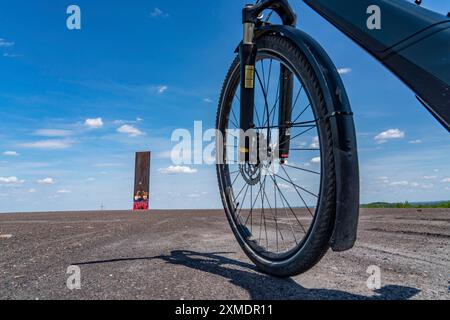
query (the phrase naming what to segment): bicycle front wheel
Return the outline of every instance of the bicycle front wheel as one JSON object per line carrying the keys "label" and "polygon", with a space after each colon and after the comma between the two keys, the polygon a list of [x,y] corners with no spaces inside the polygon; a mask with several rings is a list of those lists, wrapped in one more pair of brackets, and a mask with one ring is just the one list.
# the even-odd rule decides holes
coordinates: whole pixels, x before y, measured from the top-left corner
{"label": "bicycle front wheel", "polygon": [[225,210],[232,229],[240,245],[248,256],[261,271],[276,276],[285,277],[299,274],[308,270],[321,260],[328,250],[335,219],[335,203],[336,177],[330,124],[322,120],[326,118],[326,109],[324,98],[311,64],[297,46],[284,37],[275,35],[266,35],[257,40],[257,61],[255,67],[255,101],[254,112],[255,124],[258,135],[264,135],[269,148],[275,150],[279,143],[273,131],[279,129],[280,106],[280,71],[286,67],[294,76],[294,89],[290,132],[289,157],[287,161],[276,159],[270,163],[254,165],[239,163],[237,153],[239,142],[235,132],[239,129],[240,105],[240,62],[238,56],[233,62],[223,85],[217,116],[217,128],[222,134],[224,140],[217,166],[218,183]]}

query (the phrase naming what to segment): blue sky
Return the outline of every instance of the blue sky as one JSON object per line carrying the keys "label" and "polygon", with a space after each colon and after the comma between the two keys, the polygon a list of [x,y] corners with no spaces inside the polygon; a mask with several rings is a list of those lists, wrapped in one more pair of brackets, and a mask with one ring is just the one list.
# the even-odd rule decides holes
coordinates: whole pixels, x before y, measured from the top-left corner
{"label": "blue sky", "polygon": [[[245,1],[198,1],[194,2],[184,1],[99,1],[5,0],[0,3],[0,118],[0,212],[62,210],[86,210],[99,209],[102,203],[106,209],[127,209],[131,207],[134,169],[134,151],[153,150],[151,206],[155,208],[219,208],[220,204],[214,166],[190,166],[186,173],[169,174],[172,163],[167,155],[174,145],[170,140],[173,130],[179,128],[193,129],[194,121],[203,121],[204,129],[213,128],[219,91],[241,35],[240,10]],[[298,0],[292,3],[299,15],[299,27],[314,36],[326,49],[343,75],[355,114],[360,149],[363,202],[382,201],[428,201],[450,199],[450,139],[448,134],[417,101],[411,91],[366,53]],[[66,27],[66,8],[73,3],[79,5],[82,13],[82,31],[69,31]],[[444,1],[430,0],[424,4],[435,10],[446,12]]]}

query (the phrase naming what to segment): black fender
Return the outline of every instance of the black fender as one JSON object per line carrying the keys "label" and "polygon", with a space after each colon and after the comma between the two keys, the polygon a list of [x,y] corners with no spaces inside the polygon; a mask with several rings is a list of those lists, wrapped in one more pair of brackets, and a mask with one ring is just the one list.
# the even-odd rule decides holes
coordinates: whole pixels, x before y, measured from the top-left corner
{"label": "black fender", "polygon": [[360,203],[360,190],[359,167],[356,136],[352,110],[343,82],[335,66],[323,48],[311,37],[304,32],[289,26],[271,25],[260,28],[255,37],[260,37],[269,33],[274,33],[284,36],[298,46],[310,62],[324,92],[328,115],[323,121],[330,121],[332,129],[333,141],[333,150],[336,166],[336,218],[332,238],[329,244],[333,250],[338,252],[352,249],[357,239]]}

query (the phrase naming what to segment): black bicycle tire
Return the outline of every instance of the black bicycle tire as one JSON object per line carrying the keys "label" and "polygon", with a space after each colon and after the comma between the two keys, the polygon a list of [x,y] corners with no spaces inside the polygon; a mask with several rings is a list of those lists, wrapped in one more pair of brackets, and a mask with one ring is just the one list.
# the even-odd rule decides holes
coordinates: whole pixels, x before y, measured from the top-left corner
{"label": "black bicycle tire", "polygon": [[[258,268],[265,273],[280,277],[287,277],[296,275],[306,272],[316,265],[328,251],[334,225],[336,208],[336,183],[335,164],[332,149],[332,136],[330,123],[326,120],[320,120],[318,124],[322,132],[320,143],[323,148],[322,161],[322,171],[320,199],[318,208],[307,238],[294,256],[284,261],[273,261],[261,256],[247,245],[236,225],[227,201],[226,192],[224,188],[223,165],[217,164],[217,173],[220,192],[229,223],[240,245],[246,254]],[[267,35],[257,39],[257,47],[261,50],[269,49],[285,56],[292,64],[301,76],[310,95],[317,113],[323,118],[327,111],[322,90],[319,84],[317,77],[311,64],[315,62],[308,60],[298,47],[286,38],[280,35]],[[223,131],[223,114],[227,101],[227,91],[231,80],[239,68],[239,57],[236,57],[228,72],[223,85],[217,113],[216,125],[217,129]]]}

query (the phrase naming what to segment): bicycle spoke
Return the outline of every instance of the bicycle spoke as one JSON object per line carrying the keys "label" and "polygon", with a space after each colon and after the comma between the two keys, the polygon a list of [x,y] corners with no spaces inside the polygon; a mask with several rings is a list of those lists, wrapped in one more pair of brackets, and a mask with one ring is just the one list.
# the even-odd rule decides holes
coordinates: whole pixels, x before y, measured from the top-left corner
{"label": "bicycle spoke", "polygon": [[260,188],[258,193],[254,202],[252,203],[250,212],[248,217],[247,218],[245,225],[247,225],[249,219],[251,219],[252,226],[251,224],[252,230],[253,228],[253,211],[257,201],[258,201],[259,196],[261,193],[261,188]]}
{"label": "bicycle spoke", "polygon": [[280,79],[279,77],[277,87],[276,98],[275,103],[274,103],[269,115],[270,116],[271,116],[273,112],[272,121],[271,127],[272,126],[274,125],[276,113],[274,112],[279,101],[280,97],[280,90],[281,82],[280,84]]}
{"label": "bicycle spoke", "polygon": [[270,59],[269,73],[267,82],[266,91],[267,92],[269,91],[270,83],[271,74],[272,68],[273,59]]}
{"label": "bicycle spoke", "polygon": [[[299,190],[295,189],[297,193],[301,199],[311,216],[314,217],[314,216],[310,209],[306,203],[304,199],[298,191]],[[281,166],[286,175],[291,182],[293,184],[294,184],[292,180],[288,174],[283,166]]]}
{"label": "bicycle spoke", "polygon": [[261,79],[259,74],[257,70],[256,71],[256,75],[259,83],[263,91],[264,99],[264,108],[266,112],[263,113],[263,116],[262,125],[265,125],[266,116],[266,114],[269,119],[268,103],[268,99],[267,92],[265,91],[264,86]]}
{"label": "bicycle spoke", "polygon": [[239,218],[240,216],[240,214],[242,210],[243,206],[245,202],[246,196],[247,196],[248,190],[250,186],[251,185],[247,185],[246,192],[245,190],[244,196],[242,202],[240,206],[240,208],[237,214],[237,217],[235,218]]}
{"label": "bicycle spoke", "polygon": [[302,84],[300,89],[295,99],[294,103],[292,107],[292,110],[294,110],[300,96],[301,92],[302,92],[304,87],[303,86]]}
{"label": "bicycle spoke", "polygon": [[231,109],[233,117],[234,117],[235,122],[234,123],[236,128],[238,129],[240,127],[236,124],[240,122],[238,121],[236,116],[233,110],[234,109]]}
{"label": "bicycle spoke", "polygon": [[282,203],[283,208],[291,231],[295,242],[298,244],[297,238],[294,230],[293,225],[290,221],[291,219],[289,217],[288,211],[286,207],[285,203],[282,196],[280,199]]}
{"label": "bicycle spoke", "polygon": [[287,125],[272,125],[268,127],[264,126],[265,127],[256,127],[253,129],[261,129],[259,130],[266,129],[275,129],[280,128],[278,129],[285,128],[310,128],[312,129],[316,127],[316,125],[308,125],[308,123],[313,123],[313,121],[309,121],[311,122],[299,123],[295,123]]}
{"label": "bicycle spoke", "polygon": [[[250,205],[252,205],[253,201],[253,185],[251,185],[251,192]],[[253,227],[251,223],[251,231],[253,234]],[[245,224],[246,225],[247,225],[248,219],[247,220]],[[251,212],[250,213],[251,215]]]}
{"label": "bicycle spoke", "polygon": [[[260,227],[259,238],[259,242],[261,242],[262,232],[262,225],[264,210],[264,198],[262,194],[261,199],[261,201],[262,205],[260,219]],[[261,190],[262,192],[263,188],[263,185],[259,182]],[[267,232],[266,233],[267,235]]]}
{"label": "bicycle spoke", "polygon": [[264,64],[264,60],[261,60],[260,62],[262,67],[262,71],[264,82],[264,88],[263,86],[264,92],[266,91],[265,80],[265,73]]}
{"label": "bicycle spoke", "polygon": [[239,175],[237,175],[233,181],[231,185],[233,188],[235,181],[236,183],[237,178],[238,180]]}
{"label": "bicycle spoke", "polygon": [[[267,251],[269,248],[269,244],[268,240],[267,227],[266,218],[264,209],[264,205],[263,206],[263,210],[264,222],[264,226],[266,238],[267,247],[266,245]],[[267,175],[264,180],[263,194],[262,199],[264,199],[264,197],[266,181]],[[264,201],[262,202],[264,203]]]}
{"label": "bicycle spoke", "polygon": [[314,171],[298,167],[287,164],[284,164],[284,166],[292,168],[298,170],[311,173],[314,174],[321,175],[321,173],[319,172]]}
{"label": "bicycle spoke", "polygon": [[283,143],[290,141],[292,141],[297,138],[311,131],[315,128],[316,128],[316,126],[312,126],[312,127],[298,134],[293,137],[287,139],[282,142]]}
{"label": "bicycle spoke", "polygon": [[305,233],[307,232],[303,226],[295,213],[281,190],[279,187],[277,181],[276,183],[276,178],[272,176],[270,176],[273,180],[276,185],[279,192],[281,196],[284,200],[287,205],[294,216],[304,232]]}
{"label": "bicycle spoke", "polygon": [[290,224],[291,230],[293,234],[293,236],[297,244],[298,244],[295,234],[294,229],[293,231],[292,223],[290,223],[290,220],[286,206],[288,207],[298,223],[301,228],[306,235],[306,231],[302,224],[291,207],[288,202],[278,185],[277,181],[276,183],[276,178],[271,176],[271,178],[276,186],[280,194],[280,199],[285,210],[285,212],[287,219]]}
{"label": "bicycle spoke", "polygon": [[[278,249],[279,251],[278,236],[278,232],[280,232],[281,237],[283,240],[284,242],[284,238],[280,231],[278,227],[278,222],[277,217],[273,214],[273,210],[271,204],[270,206],[270,201],[264,189],[264,195],[267,201],[267,203],[269,206],[269,208],[274,219],[275,223],[276,231],[275,230],[276,236],[277,251]],[[276,207],[276,201],[275,203],[275,209]]]}
{"label": "bicycle spoke", "polygon": [[284,181],[289,183],[303,191],[315,197],[315,198],[319,198],[318,195],[317,195],[313,193],[308,190],[305,189],[290,181],[289,181],[283,177],[282,177],[277,174],[273,174]]}
{"label": "bicycle spoke", "polygon": [[246,186],[246,185],[245,183],[241,190],[238,194],[239,195],[235,197],[235,202],[237,202],[237,200],[242,192]]}
{"label": "bicycle spoke", "polygon": [[[311,156],[322,150],[315,145],[301,144],[297,141],[307,140],[311,134],[319,135],[317,131],[320,123],[316,118],[307,90],[299,76],[295,73],[293,88],[292,115],[295,120],[285,124],[279,124],[282,92],[282,76],[283,66],[293,71],[292,66],[287,66],[280,57],[275,57],[269,52],[263,52],[261,57],[258,50],[257,64],[255,66],[255,103],[253,107],[254,127],[259,137],[263,138],[263,145],[258,144],[261,148],[266,146],[276,151],[283,142],[294,141],[289,146],[292,162],[283,163],[279,172],[272,172],[275,159],[262,157],[257,164],[243,163],[236,158],[236,149],[239,149],[239,134],[233,131],[240,128],[240,86],[238,68],[233,78],[235,89],[226,95],[231,100],[231,106],[223,116],[226,129],[230,128],[224,146],[225,168],[219,167],[227,177],[223,183],[229,189],[231,205],[230,213],[243,239],[252,250],[269,260],[278,259],[286,259],[302,244],[314,221],[315,208],[311,197],[318,198],[321,190],[316,188],[316,182],[320,182],[321,170],[303,166],[301,161],[296,158],[304,154]],[[285,138],[278,138],[275,130],[288,129],[292,133]],[[297,177],[307,177],[307,183],[297,181]],[[309,109],[313,112],[311,118]]]}
{"label": "bicycle spoke", "polygon": [[307,105],[307,106],[299,115],[293,122],[297,122],[301,117],[308,109],[311,105],[311,103]]}

